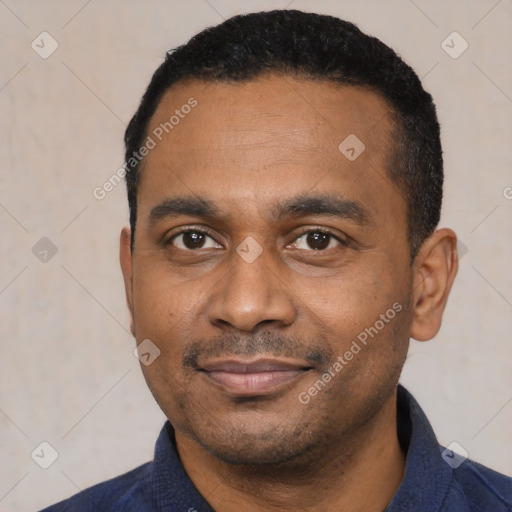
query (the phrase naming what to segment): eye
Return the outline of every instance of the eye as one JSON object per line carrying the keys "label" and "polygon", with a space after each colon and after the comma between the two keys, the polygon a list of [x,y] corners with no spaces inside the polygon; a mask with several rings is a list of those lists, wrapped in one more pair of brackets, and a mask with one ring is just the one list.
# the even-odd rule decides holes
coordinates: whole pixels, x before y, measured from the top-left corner
{"label": "eye", "polygon": [[223,248],[210,236],[204,232],[196,230],[189,230],[178,233],[169,240],[169,244],[179,249],[186,250],[192,250],[214,248]]}
{"label": "eye", "polygon": [[344,243],[332,234],[328,232],[320,230],[310,231],[301,235],[292,243],[292,247],[303,250],[314,250],[319,251],[333,248],[339,245],[345,245]]}

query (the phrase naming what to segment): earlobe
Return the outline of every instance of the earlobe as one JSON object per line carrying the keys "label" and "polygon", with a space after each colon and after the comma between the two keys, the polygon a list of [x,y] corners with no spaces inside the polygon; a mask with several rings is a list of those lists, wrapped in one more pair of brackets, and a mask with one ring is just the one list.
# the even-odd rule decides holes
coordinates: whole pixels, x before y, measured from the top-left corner
{"label": "earlobe", "polygon": [[456,234],[450,229],[444,228],[434,232],[423,244],[414,262],[414,274],[412,295],[413,299],[413,319],[411,327],[411,337],[419,341],[426,341],[432,339],[440,329],[442,317],[450,291],[458,269],[458,262],[456,244]]}
{"label": "earlobe", "polygon": [[124,227],[121,232],[120,239],[120,263],[124,281],[126,297],[126,299],[130,315],[130,331],[135,338],[134,314],[133,307],[133,280],[132,275],[133,267],[131,245],[131,231],[129,227]]}

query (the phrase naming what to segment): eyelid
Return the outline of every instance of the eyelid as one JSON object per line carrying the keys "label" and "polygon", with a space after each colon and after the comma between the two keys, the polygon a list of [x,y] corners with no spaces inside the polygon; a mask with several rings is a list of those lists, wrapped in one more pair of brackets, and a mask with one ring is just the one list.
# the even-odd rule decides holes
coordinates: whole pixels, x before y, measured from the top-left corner
{"label": "eyelid", "polygon": [[[307,234],[312,233],[321,233],[326,234],[332,237],[337,240],[340,244],[344,246],[348,246],[349,242],[348,238],[343,238],[336,232],[335,232],[329,228],[323,227],[318,227],[311,226],[300,229],[302,230],[298,233],[295,233],[293,238],[291,242],[287,246],[291,245],[293,243],[298,239]],[[319,250],[314,252],[320,252]],[[310,250],[314,251],[313,249]]]}
{"label": "eyelid", "polygon": [[179,236],[191,232],[195,232],[203,234],[209,236],[215,243],[219,245],[224,245],[219,242],[209,229],[203,226],[192,225],[182,226],[175,229],[179,230],[174,232],[170,235],[164,237],[164,246],[172,245],[173,240]]}

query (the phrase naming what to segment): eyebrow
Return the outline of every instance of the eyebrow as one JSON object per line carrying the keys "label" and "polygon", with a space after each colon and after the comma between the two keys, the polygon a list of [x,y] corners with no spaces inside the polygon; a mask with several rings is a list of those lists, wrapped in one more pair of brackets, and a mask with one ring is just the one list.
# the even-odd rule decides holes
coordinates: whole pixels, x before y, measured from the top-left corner
{"label": "eyebrow", "polygon": [[[271,213],[273,219],[279,220],[286,217],[297,217],[313,215],[319,215],[332,216],[351,221],[363,226],[369,223],[370,216],[368,212],[359,202],[342,198],[336,195],[327,194],[313,196],[309,195],[296,196],[278,204],[273,207]],[[207,199],[193,196],[184,196],[170,199],[166,199],[156,206],[150,211],[148,223],[152,225],[163,219],[181,216],[201,217],[210,219],[226,217],[226,212]]]}
{"label": "eyebrow", "polygon": [[361,225],[368,225],[370,218],[369,212],[357,201],[345,199],[333,194],[323,194],[314,196],[306,195],[295,197],[285,201],[277,206],[275,214],[277,219],[287,216],[325,215],[338,217],[345,220],[349,220]]}
{"label": "eyebrow", "polygon": [[181,216],[204,217],[220,217],[221,213],[214,203],[206,199],[198,197],[189,196],[185,197],[179,197],[171,199],[166,199],[152,209],[149,215],[149,224],[152,225],[163,219]]}

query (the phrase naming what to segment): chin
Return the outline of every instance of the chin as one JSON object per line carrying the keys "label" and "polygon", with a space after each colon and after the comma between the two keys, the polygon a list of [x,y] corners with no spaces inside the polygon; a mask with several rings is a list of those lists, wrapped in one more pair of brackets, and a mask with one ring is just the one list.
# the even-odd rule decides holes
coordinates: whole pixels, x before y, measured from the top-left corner
{"label": "chin", "polygon": [[246,466],[275,466],[284,465],[288,462],[297,460],[307,449],[301,449],[301,447],[296,445],[292,447],[280,440],[263,441],[245,437],[245,439],[234,442],[232,437],[230,444],[224,443],[220,444],[215,442],[201,443],[204,449],[217,458],[228,464]]}
{"label": "chin", "polygon": [[205,428],[203,423],[197,430],[193,429],[193,437],[204,449],[217,458],[228,464],[253,466],[258,465],[277,465],[284,464],[292,460],[297,461],[312,449],[315,442],[308,432],[307,425],[289,421],[271,421],[267,418],[251,418],[242,422],[233,422],[219,429],[220,420],[216,430]]}

